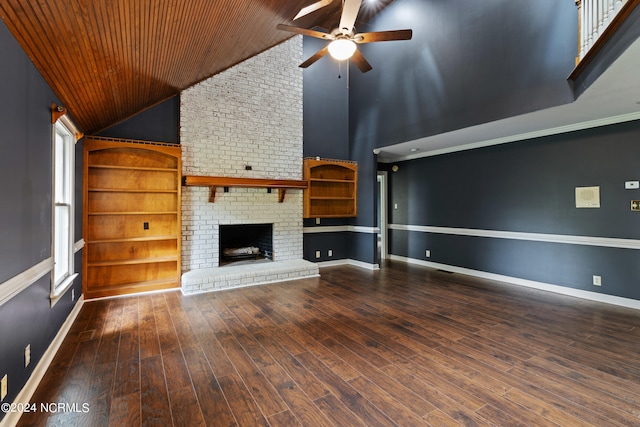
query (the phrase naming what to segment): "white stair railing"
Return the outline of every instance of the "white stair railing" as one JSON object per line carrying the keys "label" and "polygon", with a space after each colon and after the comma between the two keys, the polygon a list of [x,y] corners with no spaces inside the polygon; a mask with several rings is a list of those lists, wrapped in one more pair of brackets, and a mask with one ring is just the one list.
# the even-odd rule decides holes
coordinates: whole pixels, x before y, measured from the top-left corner
{"label": "white stair railing", "polygon": [[577,61],[581,60],[602,34],[628,0],[575,0],[579,13],[579,55]]}

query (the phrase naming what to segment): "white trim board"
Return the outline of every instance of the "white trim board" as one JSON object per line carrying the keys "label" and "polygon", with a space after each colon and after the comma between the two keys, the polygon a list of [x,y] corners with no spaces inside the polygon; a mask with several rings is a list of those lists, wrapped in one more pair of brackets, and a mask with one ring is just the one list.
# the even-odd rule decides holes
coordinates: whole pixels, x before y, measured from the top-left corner
{"label": "white trim board", "polygon": [[630,239],[599,237],[535,233],[476,229],[446,227],[424,226],[397,224],[389,224],[389,229],[430,233],[466,236],[495,238],[544,242],[603,247],[629,249],[640,249],[640,240]]}
{"label": "white trim board", "polygon": [[[640,119],[640,112],[632,112],[611,117],[599,118],[591,120],[548,128],[498,137],[456,145],[405,155],[401,155],[384,151],[402,146],[415,146],[430,141],[433,147],[435,141],[445,138],[455,138],[456,134],[458,140],[474,140],[466,137],[477,133],[479,128],[485,128],[489,126],[495,126],[495,122],[464,128],[441,134],[374,149],[374,153],[379,155],[379,162],[384,163],[390,163],[417,159],[462,151],[527,140],[572,132],[632,121]],[[525,118],[526,114],[519,119]],[[502,121],[509,121],[509,118]]]}
{"label": "white trim board", "polygon": [[351,259],[341,259],[339,260],[333,260],[329,261],[317,262],[318,267],[321,268],[336,266],[349,265],[369,270],[375,271],[380,269],[379,264],[372,264],[357,260]]}
{"label": "white trim board", "polygon": [[0,306],[1,306],[25,289],[47,274],[52,270],[54,263],[53,258],[48,258],[44,260],[26,270],[1,284],[0,285]]}
{"label": "white trim board", "polygon": [[632,299],[576,289],[563,286],[534,281],[491,273],[460,267],[454,266],[394,255],[389,255],[391,260],[399,261],[408,263],[467,275],[475,277],[498,281],[519,286],[527,287],[588,300],[616,305],[634,309],[640,310],[640,301]]}
{"label": "white trim board", "polygon": [[[53,268],[54,262],[53,258],[51,257],[44,260],[2,283],[0,283],[0,307],[22,291],[30,286],[45,275],[51,272]],[[74,253],[76,253],[84,247],[85,243],[84,239],[81,239],[74,243]]]}
{"label": "white trim board", "polygon": [[[77,301],[74,307],[49,346],[38,363],[24,386],[16,397],[13,403],[25,405],[29,403],[33,395],[45,374],[78,315],[84,303],[84,298],[82,295]],[[17,424],[22,414],[21,412],[8,412],[5,417],[0,423],[0,427],[13,426]]]}
{"label": "white trim board", "polygon": [[376,234],[380,231],[379,227],[356,226],[350,225],[345,225],[341,226],[328,226],[306,227],[303,228],[303,234],[324,233],[349,232],[354,232]]}

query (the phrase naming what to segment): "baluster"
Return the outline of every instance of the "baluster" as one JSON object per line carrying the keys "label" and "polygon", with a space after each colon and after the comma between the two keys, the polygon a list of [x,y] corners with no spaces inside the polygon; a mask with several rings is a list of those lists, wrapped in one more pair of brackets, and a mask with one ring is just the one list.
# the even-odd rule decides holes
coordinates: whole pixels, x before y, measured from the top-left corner
{"label": "baluster", "polygon": [[604,0],[598,0],[598,29],[597,34],[598,38],[602,33],[605,25],[604,20],[606,14],[606,10],[604,4]]}
{"label": "baluster", "polygon": [[584,15],[584,8],[581,0],[574,0],[578,10],[578,44],[577,49],[576,66],[583,56],[584,48],[584,33],[583,29]]}
{"label": "baluster", "polygon": [[614,17],[615,16],[614,14],[615,0],[607,0],[606,3],[606,11],[605,24],[605,28],[609,24]]}
{"label": "baluster", "polygon": [[590,0],[586,2],[587,8],[587,48],[585,49],[585,53],[589,51],[593,42],[594,24],[593,26],[594,18],[595,13],[593,9],[595,8],[594,0]]}
{"label": "baluster", "polygon": [[588,12],[589,6],[588,1],[583,0],[582,3],[582,42],[582,46],[581,55],[584,56],[588,50],[588,44],[589,32],[590,30],[588,26]]}

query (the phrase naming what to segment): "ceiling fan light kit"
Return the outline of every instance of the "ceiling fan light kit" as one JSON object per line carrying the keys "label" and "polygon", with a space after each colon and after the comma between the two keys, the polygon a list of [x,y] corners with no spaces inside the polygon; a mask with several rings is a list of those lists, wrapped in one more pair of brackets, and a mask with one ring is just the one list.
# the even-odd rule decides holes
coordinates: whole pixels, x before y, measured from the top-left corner
{"label": "ceiling fan light kit", "polygon": [[[351,59],[362,73],[369,71],[372,67],[358,49],[357,44],[399,40],[410,40],[412,36],[412,29],[386,31],[365,33],[357,33],[354,26],[363,0],[344,0],[339,25],[329,33],[325,32],[282,24],[277,25],[278,29],[330,41],[329,45],[320,50],[300,64],[300,68],[306,68],[328,54],[338,60]],[[318,10],[330,4],[331,0],[321,0],[302,9],[293,20]]]}
{"label": "ceiling fan light kit", "polygon": [[334,59],[339,60],[345,60],[351,58],[355,52],[357,47],[354,41],[347,39],[338,39],[333,41],[328,45],[328,49],[330,54]]}

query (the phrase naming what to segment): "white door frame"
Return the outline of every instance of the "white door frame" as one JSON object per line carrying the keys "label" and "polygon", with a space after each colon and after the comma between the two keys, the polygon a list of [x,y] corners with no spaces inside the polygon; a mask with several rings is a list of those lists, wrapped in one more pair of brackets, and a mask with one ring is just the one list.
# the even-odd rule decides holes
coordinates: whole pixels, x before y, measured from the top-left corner
{"label": "white door frame", "polygon": [[387,212],[387,181],[388,175],[386,171],[377,171],[377,181],[379,188],[379,192],[380,196],[378,201],[380,208],[380,228],[379,233],[381,237],[381,256],[380,263],[388,257],[388,252],[387,231],[388,227]]}

